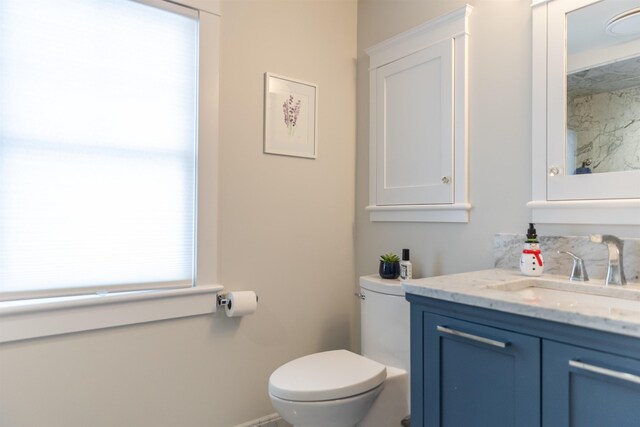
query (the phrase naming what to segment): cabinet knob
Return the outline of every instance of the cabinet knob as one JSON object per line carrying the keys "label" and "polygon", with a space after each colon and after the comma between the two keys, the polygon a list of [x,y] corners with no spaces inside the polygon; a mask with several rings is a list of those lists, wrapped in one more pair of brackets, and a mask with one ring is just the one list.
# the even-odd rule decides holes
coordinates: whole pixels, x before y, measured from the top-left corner
{"label": "cabinet knob", "polygon": [[549,168],[549,176],[555,176],[560,174],[560,167],[556,166],[553,166]]}
{"label": "cabinet knob", "polygon": [[446,176],[443,176],[441,179],[443,184],[446,184],[450,183],[450,178]]}

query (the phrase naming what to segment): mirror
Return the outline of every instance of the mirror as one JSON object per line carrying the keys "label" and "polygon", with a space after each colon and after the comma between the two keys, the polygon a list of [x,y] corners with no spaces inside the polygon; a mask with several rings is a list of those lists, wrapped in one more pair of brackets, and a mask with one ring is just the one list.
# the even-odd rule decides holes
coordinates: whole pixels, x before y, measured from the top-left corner
{"label": "mirror", "polygon": [[[640,0],[532,0],[532,199],[527,205],[531,210],[533,223],[640,225],[640,91],[634,95],[624,95],[619,91],[640,87],[640,12]],[[633,98],[634,102],[620,106],[614,104],[626,98]],[[604,104],[591,102],[599,95],[607,100]],[[606,38],[614,40],[605,46],[598,40]],[[592,15],[590,21],[582,15]]]}
{"label": "mirror", "polygon": [[603,0],[566,13],[566,175],[572,175],[640,170],[640,2],[636,0]]}

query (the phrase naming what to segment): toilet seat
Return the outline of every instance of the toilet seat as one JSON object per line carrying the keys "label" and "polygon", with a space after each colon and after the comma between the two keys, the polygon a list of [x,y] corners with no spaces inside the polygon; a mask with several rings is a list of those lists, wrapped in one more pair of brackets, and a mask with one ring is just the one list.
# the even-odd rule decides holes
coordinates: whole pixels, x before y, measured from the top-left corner
{"label": "toilet seat", "polygon": [[341,399],[357,395],[371,390],[383,383],[386,378],[386,366],[354,353],[344,350],[335,350],[308,355],[294,360],[283,365],[274,371],[269,380],[269,393],[280,399],[305,402]]}

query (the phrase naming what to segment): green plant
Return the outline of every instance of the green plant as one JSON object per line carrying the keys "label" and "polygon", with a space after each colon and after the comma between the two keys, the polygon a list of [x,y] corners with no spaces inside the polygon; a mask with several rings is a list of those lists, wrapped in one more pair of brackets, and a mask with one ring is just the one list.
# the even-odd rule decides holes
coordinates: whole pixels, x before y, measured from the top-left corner
{"label": "green plant", "polygon": [[386,253],[388,254],[382,255],[380,256],[381,261],[388,263],[393,263],[398,262],[401,260],[400,259],[396,254],[390,253]]}

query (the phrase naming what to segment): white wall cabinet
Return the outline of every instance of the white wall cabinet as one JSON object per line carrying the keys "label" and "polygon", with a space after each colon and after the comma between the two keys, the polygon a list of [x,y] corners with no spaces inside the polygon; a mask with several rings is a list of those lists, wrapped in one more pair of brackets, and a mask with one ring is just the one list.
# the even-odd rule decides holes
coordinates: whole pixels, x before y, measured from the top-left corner
{"label": "white wall cabinet", "polygon": [[453,12],[424,24],[367,49],[370,59],[370,202],[367,208],[373,221],[468,222],[469,214],[467,171],[467,79],[468,19],[472,7],[466,6]]}
{"label": "white wall cabinet", "polygon": [[[576,168],[567,161],[567,72],[569,68],[570,56],[567,50],[568,28],[568,16],[574,12],[597,6],[612,5],[632,7],[638,2],[613,0],[532,0],[532,199],[527,205],[532,211],[532,220],[537,223],[638,225],[640,221],[640,170],[634,170],[576,175],[570,172]],[[593,14],[602,18],[602,26],[591,23],[575,27],[581,29],[581,38],[605,31],[608,15],[597,9]],[[609,62],[619,53],[620,45],[606,46],[606,55],[601,55],[599,61]],[[582,51],[581,66],[587,67],[585,60],[586,54]],[[638,56],[637,44],[632,54]],[[594,55],[595,50],[587,53]]]}

